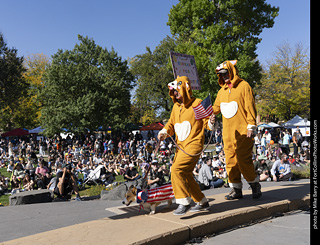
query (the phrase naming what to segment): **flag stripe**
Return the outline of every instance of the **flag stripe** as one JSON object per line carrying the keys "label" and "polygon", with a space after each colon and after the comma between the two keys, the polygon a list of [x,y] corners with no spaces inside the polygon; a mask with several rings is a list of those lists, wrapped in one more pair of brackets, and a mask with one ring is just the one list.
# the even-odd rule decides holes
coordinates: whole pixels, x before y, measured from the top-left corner
{"label": "flag stripe", "polygon": [[209,116],[213,113],[213,110],[210,96],[209,96],[204,100],[201,103],[195,107],[193,107],[195,115],[195,119],[198,120],[205,118]]}
{"label": "flag stripe", "polygon": [[146,202],[148,203],[158,201],[160,202],[161,201],[167,200],[175,197],[173,191],[171,183],[163,186],[148,190],[148,198]]}

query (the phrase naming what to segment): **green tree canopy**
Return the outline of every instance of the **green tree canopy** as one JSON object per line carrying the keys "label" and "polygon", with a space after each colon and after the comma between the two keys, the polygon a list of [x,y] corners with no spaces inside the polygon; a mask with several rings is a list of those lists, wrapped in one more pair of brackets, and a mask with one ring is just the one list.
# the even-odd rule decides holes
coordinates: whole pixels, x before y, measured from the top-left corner
{"label": "green tree canopy", "polygon": [[17,49],[8,47],[5,41],[2,33],[0,33],[0,127],[5,131],[11,130],[12,128],[17,126],[15,119],[15,115],[17,115],[17,109],[20,103],[23,96],[26,95],[27,89],[27,84],[23,76],[25,69],[23,66],[23,57],[18,57]]}
{"label": "green tree canopy", "polygon": [[156,117],[161,118],[165,118],[170,116],[170,112],[172,108],[173,103],[168,94],[168,89],[167,84],[174,80],[172,68],[170,62],[169,52],[174,50],[176,45],[174,39],[168,36],[163,39],[153,52],[148,46],[146,49],[147,53],[140,55],[136,55],[130,62],[131,67],[130,70],[135,75],[137,82],[137,87],[133,99],[133,109],[132,113],[134,113],[133,118],[135,118],[135,123],[140,122],[144,124],[156,121]]}
{"label": "green tree canopy", "polygon": [[296,44],[293,48],[289,43],[285,43],[278,46],[273,55],[273,59],[269,61],[267,69],[264,71],[262,80],[260,85],[255,88],[257,108],[258,112],[261,116],[275,121],[282,120],[288,120],[297,115],[308,118],[310,115],[310,60],[307,49],[300,43]]}
{"label": "green tree canopy", "polygon": [[256,82],[259,82],[261,77],[261,67],[256,54],[257,45],[261,40],[259,36],[264,28],[271,28],[274,24],[274,19],[278,14],[279,8],[273,7],[264,0],[227,0],[223,1],[203,0],[181,0],[178,4],[172,7],[170,11],[168,23],[172,34],[176,35],[179,41],[175,51],[194,55],[204,93],[203,98],[209,92],[215,96],[219,88],[215,71],[216,66],[226,60],[230,60],[237,59],[240,76],[252,85]]}
{"label": "green tree canopy", "polygon": [[74,49],[70,50],[59,50],[52,58],[52,63],[46,71],[45,76],[45,84],[41,94],[42,103],[41,118],[41,124],[46,134],[51,135],[61,132],[61,128],[66,128],[72,132],[79,133],[83,132],[87,129],[92,130],[96,130],[99,126],[123,128],[128,120],[128,116],[130,109],[130,90],[133,84],[133,77],[128,69],[127,62],[122,60],[113,49],[110,51],[95,44],[94,40],[78,35],[80,43],[75,45]]}

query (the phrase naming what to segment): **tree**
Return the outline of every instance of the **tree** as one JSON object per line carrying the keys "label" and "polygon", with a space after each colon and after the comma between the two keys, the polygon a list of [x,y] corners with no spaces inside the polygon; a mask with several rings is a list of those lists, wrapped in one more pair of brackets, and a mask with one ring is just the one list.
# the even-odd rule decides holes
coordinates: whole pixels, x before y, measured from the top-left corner
{"label": "tree", "polygon": [[271,28],[274,24],[274,19],[278,14],[279,8],[273,7],[264,0],[228,0],[224,1],[208,0],[181,0],[178,4],[172,7],[170,11],[168,22],[172,34],[177,36],[178,42],[178,46],[175,51],[194,55],[203,91],[199,93],[201,97],[205,97],[209,91],[214,96],[219,88],[215,71],[216,66],[226,60],[238,59],[239,76],[248,81],[253,86],[261,80],[261,67],[256,54],[257,45],[261,40],[259,36],[264,28]]}
{"label": "tree", "polygon": [[23,76],[25,69],[23,66],[23,57],[18,57],[17,49],[7,47],[7,43],[5,42],[4,37],[2,33],[0,33],[0,128],[6,131],[10,130],[16,126],[14,115],[16,115],[17,107],[18,109],[22,97],[26,94],[27,88],[27,84]]}
{"label": "tree", "polygon": [[172,101],[168,94],[168,89],[167,84],[174,79],[172,68],[170,62],[169,52],[174,50],[176,45],[174,39],[168,36],[163,39],[153,52],[149,47],[146,47],[146,53],[141,55],[136,55],[130,62],[131,67],[130,70],[135,75],[137,82],[137,87],[133,98],[134,108],[133,107],[135,115],[132,117],[140,120],[135,122],[136,123],[140,122],[145,124],[146,123],[155,122],[158,115],[158,119],[169,117],[172,106]]}
{"label": "tree", "polygon": [[15,112],[12,117],[17,127],[29,128],[30,129],[36,127],[40,125],[40,116],[41,104],[39,99],[39,95],[44,85],[43,76],[45,70],[49,63],[49,59],[46,55],[42,54],[33,54],[25,58],[23,63],[25,70],[23,76],[28,86],[27,91],[25,95],[19,99],[17,107]]}
{"label": "tree", "polygon": [[300,43],[296,44],[293,49],[289,43],[285,43],[277,47],[277,49],[273,55],[274,58],[269,61],[267,69],[264,71],[260,86],[259,84],[255,90],[257,101],[256,99],[258,113],[263,117],[269,117],[281,120],[288,120],[298,114],[303,117],[309,117],[310,113],[310,60],[307,49]]}
{"label": "tree", "polygon": [[45,72],[45,83],[41,93],[42,106],[41,115],[41,124],[47,135],[51,135],[61,132],[63,127],[74,133],[81,133],[88,129],[92,131],[96,130],[100,126],[106,127],[110,126],[114,128],[123,128],[128,120],[128,116],[130,109],[130,90],[133,84],[133,77],[128,69],[127,62],[122,60],[113,49],[110,51],[95,44],[94,40],[78,35],[80,43],[75,45],[74,49],[70,50],[59,50],[52,58],[52,63]]}

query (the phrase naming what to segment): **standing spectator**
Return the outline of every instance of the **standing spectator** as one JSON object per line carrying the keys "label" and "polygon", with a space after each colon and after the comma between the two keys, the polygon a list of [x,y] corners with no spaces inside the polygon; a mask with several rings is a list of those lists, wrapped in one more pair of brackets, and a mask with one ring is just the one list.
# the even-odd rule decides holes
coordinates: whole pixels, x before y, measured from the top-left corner
{"label": "standing spectator", "polygon": [[255,147],[256,151],[256,154],[258,154],[258,148],[261,142],[260,141],[260,133],[259,133],[255,135],[254,140]]}
{"label": "standing spectator", "polygon": [[8,144],[8,149],[9,157],[13,156],[14,155],[13,148],[13,144],[10,140]]}
{"label": "standing spectator", "polygon": [[264,134],[261,139],[261,145],[260,145],[262,148],[261,153],[262,155],[266,155],[266,139],[265,134]]}
{"label": "standing spectator", "polygon": [[22,141],[20,146],[21,148],[21,154],[24,156],[26,156],[26,151],[27,145],[25,141]]}
{"label": "standing spectator", "polygon": [[294,133],[292,138],[294,150],[294,155],[296,156],[298,153],[298,147],[300,147],[300,152],[301,150],[301,146],[302,140],[303,138],[299,128],[298,126],[297,129]]}
{"label": "standing spectator", "polygon": [[286,130],[282,141],[283,148],[283,152],[288,155],[290,151],[289,145],[290,143],[290,137],[288,131],[289,130]]}
{"label": "standing spectator", "polygon": [[97,138],[95,141],[94,145],[95,149],[95,153],[97,154],[100,153],[101,143],[99,139]]}
{"label": "standing spectator", "polygon": [[45,154],[45,150],[46,142],[42,139],[44,138],[40,138],[39,145],[39,154],[42,156],[46,155]]}
{"label": "standing spectator", "polygon": [[271,137],[272,137],[270,132],[267,130],[265,130],[266,144],[267,148],[270,149],[270,145]]}

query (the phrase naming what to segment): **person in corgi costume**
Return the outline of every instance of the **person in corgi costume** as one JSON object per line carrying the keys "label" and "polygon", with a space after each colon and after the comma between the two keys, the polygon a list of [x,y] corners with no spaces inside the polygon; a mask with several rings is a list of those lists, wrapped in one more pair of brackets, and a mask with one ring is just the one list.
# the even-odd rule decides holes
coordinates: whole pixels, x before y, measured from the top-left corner
{"label": "person in corgi costume", "polygon": [[221,88],[218,92],[213,108],[214,114],[222,113],[223,127],[223,139],[226,162],[226,168],[229,180],[229,184],[232,189],[225,199],[229,200],[243,198],[242,190],[241,173],[250,185],[252,190],[252,198],[261,198],[261,187],[259,183],[259,177],[255,172],[252,160],[253,138],[253,132],[256,128],[256,111],[254,95],[251,86],[245,81],[238,76],[238,71],[236,67],[237,60],[232,60],[230,61],[225,61],[216,68],[216,72],[218,76],[218,82]]}
{"label": "person in corgi costume", "polygon": [[[169,90],[169,94],[174,103],[170,118],[165,126],[158,134],[158,140],[164,140],[169,135],[171,136],[176,135],[176,141],[178,146],[186,152],[192,155],[195,155],[201,152],[204,144],[204,129],[206,128],[212,131],[215,120],[215,116],[213,113],[210,118],[205,118],[200,120],[196,120],[193,108],[200,104],[202,100],[193,97],[189,78],[185,76],[178,76],[175,81],[168,84]],[[210,208],[208,202],[205,196],[201,191],[199,186],[193,176],[193,170],[201,155],[194,156],[190,156],[177,148],[173,164],[171,168],[171,180],[174,194],[176,199],[176,203],[179,204],[178,208],[174,211],[173,215],[183,215],[190,208],[191,198],[197,204],[189,210],[192,212],[196,212]]]}

